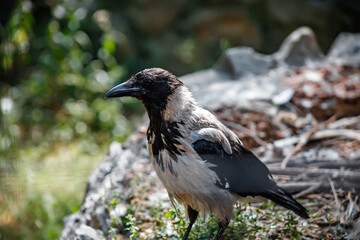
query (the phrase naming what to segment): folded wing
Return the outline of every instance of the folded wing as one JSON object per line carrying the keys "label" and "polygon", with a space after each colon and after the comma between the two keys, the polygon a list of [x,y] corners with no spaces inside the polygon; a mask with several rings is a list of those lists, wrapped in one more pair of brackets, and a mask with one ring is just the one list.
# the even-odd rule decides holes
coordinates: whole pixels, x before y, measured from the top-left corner
{"label": "folded wing", "polygon": [[[237,142],[226,140],[226,135],[220,130],[213,128],[212,130],[202,131],[197,131],[193,138],[193,148],[202,159],[208,163],[208,167],[216,173],[219,180],[215,183],[218,187],[226,189],[242,197],[251,196],[260,196],[265,197],[293,211],[304,218],[308,218],[307,210],[287,193],[277,186],[268,168],[250,151]],[[201,133],[205,133],[202,138]],[[210,137],[212,133],[215,137]]]}

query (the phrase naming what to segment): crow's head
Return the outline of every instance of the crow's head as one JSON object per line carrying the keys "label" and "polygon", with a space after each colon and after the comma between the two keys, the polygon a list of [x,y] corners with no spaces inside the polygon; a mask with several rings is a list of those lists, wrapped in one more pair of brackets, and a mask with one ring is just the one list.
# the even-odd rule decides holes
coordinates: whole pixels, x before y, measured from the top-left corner
{"label": "crow's head", "polygon": [[139,72],[131,77],[130,79],[125,82],[114,87],[107,92],[105,96],[107,98],[129,96],[134,97],[140,100],[147,106],[155,106],[159,108],[165,108],[167,101],[169,96],[173,94],[178,87],[184,84],[178,80],[176,76],[165,70],[160,68],[150,68]]}

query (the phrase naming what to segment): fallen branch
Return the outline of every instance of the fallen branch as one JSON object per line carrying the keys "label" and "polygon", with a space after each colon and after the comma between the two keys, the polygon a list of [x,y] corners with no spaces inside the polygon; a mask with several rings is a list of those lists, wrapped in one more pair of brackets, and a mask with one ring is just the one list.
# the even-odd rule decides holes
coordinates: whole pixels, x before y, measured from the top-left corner
{"label": "fallen branch", "polygon": [[298,198],[308,195],[308,194],[313,193],[321,187],[323,183],[323,180],[314,185],[298,193],[293,196],[294,198]]}
{"label": "fallen branch", "polygon": [[360,169],[360,159],[356,159],[358,160],[344,161],[326,161],[322,160],[321,162],[307,163],[306,162],[306,167],[311,168],[317,167],[318,168],[339,168],[341,167],[347,169]]}
{"label": "fallen branch", "polygon": [[[297,161],[292,163],[291,167],[296,168],[294,167],[309,169],[316,169],[320,168],[325,169],[337,169],[341,168],[348,169],[359,170],[360,172],[360,159],[348,160],[342,160],[324,159],[315,158],[313,159],[308,159],[301,161]],[[280,168],[280,163],[281,159],[276,158],[272,158],[271,161],[266,161],[267,166],[274,168]]]}
{"label": "fallen branch", "polygon": [[354,116],[356,117],[352,117],[344,118],[340,119],[331,123],[329,123],[328,127],[329,129],[344,128],[354,124],[358,124],[360,121],[360,116]]}
{"label": "fallen branch", "polygon": [[327,138],[334,138],[339,137],[352,140],[360,140],[360,132],[359,130],[345,129],[323,129],[325,130],[318,131],[312,135],[311,140],[319,140]]}
{"label": "fallen branch", "polygon": [[[360,131],[358,130],[346,129],[322,129],[324,130],[319,130],[311,136],[310,136],[309,140],[323,140],[321,139],[340,137],[347,139],[354,140],[360,140]],[[276,148],[283,148],[298,143],[307,133],[299,135],[277,140],[272,143]]]}
{"label": "fallen branch", "polygon": [[[277,184],[283,189],[288,192],[292,194],[295,194],[306,190],[310,188],[315,186],[318,188],[313,192],[319,191],[317,192],[329,192],[331,191],[331,187],[329,183],[325,181],[320,185],[322,186],[317,186],[320,183],[317,181],[304,181],[300,182],[296,182],[282,183]],[[358,193],[360,193],[360,187],[358,182],[337,181],[335,181],[334,184],[335,189],[342,188],[340,189],[354,191]]]}
{"label": "fallen branch", "polygon": [[340,178],[358,182],[359,188],[360,186],[360,171],[354,171],[342,169],[316,169],[298,168],[300,167],[282,169],[277,167],[269,166],[269,170],[270,170],[272,174],[279,175],[285,175],[296,176],[300,174],[305,174],[306,176],[314,178],[314,177],[327,176],[331,177],[333,179]]}

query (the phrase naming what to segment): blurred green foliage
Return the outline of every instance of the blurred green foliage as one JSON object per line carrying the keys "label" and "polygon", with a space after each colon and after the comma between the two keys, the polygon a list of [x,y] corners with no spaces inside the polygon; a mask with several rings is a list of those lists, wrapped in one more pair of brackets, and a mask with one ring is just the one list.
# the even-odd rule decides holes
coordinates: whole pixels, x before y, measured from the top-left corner
{"label": "blurred green foliage", "polygon": [[[104,16],[99,16],[93,21],[87,9],[82,7],[86,1],[80,1],[75,4],[69,1],[60,2],[49,6],[47,20],[43,22],[36,22],[33,13],[37,8],[29,1],[22,1],[9,20],[6,31],[6,37],[1,44],[1,63],[7,80],[2,104],[8,106],[9,110],[3,117],[7,118],[11,135],[22,140],[31,140],[31,144],[36,144],[42,141],[68,141],[75,138],[84,137],[89,138],[92,133],[96,133],[92,142],[98,143],[108,139],[110,135],[122,140],[129,132],[128,123],[121,114],[123,106],[120,101],[115,101],[110,104],[102,98],[104,93],[127,74],[126,69],[119,64],[113,55],[116,48],[115,40],[112,36],[112,28],[109,20]],[[100,27],[105,21],[109,26]],[[94,38],[90,37],[94,32],[98,35]],[[3,151],[6,146],[2,144]],[[92,29],[91,33],[86,29]]]}
{"label": "blurred green foliage", "polygon": [[[92,170],[103,155],[111,139],[122,141],[133,131],[134,126],[124,117],[123,113],[135,112],[135,117],[127,116],[133,119],[143,111],[141,105],[131,99],[110,102],[104,100],[103,95],[111,87],[126,77],[127,71],[114,56],[117,47],[116,34],[120,34],[111,25],[108,12],[104,10],[96,11],[94,1],[36,1],[19,1],[1,30],[0,60],[1,72],[1,80],[0,173],[0,239],[56,239],[62,228],[62,218],[78,208],[84,191],[86,177]],[[66,146],[66,149],[76,148],[69,157],[62,153],[53,158],[46,157],[54,152],[58,145]],[[75,161],[60,165],[67,158]],[[66,174],[67,178],[61,178],[62,174]]]}
{"label": "blurred green foliage", "polygon": [[29,147],[17,150],[20,157],[15,172],[2,171],[2,181],[0,199],[1,203],[0,208],[0,239],[57,239],[62,229],[63,219],[65,216],[77,211],[82,200],[86,185],[86,180],[104,154],[106,149],[106,145],[100,148],[96,154],[86,154],[79,147],[83,141],[73,141],[66,144],[58,144],[51,146],[47,143],[42,143],[34,147]]}

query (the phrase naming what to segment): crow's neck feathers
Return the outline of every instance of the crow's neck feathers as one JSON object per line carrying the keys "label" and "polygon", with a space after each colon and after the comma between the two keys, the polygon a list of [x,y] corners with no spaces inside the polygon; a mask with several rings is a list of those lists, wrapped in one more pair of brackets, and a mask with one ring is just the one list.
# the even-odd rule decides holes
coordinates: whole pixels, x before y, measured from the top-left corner
{"label": "crow's neck feathers", "polygon": [[188,89],[188,88],[182,85],[183,86],[180,86],[175,90],[173,94],[169,95],[167,99],[167,103],[165,108],[162,112],[162,117],[165,121],[174,122],[184,122],[190,117],[197,106],[197,104],[191,93]]}

